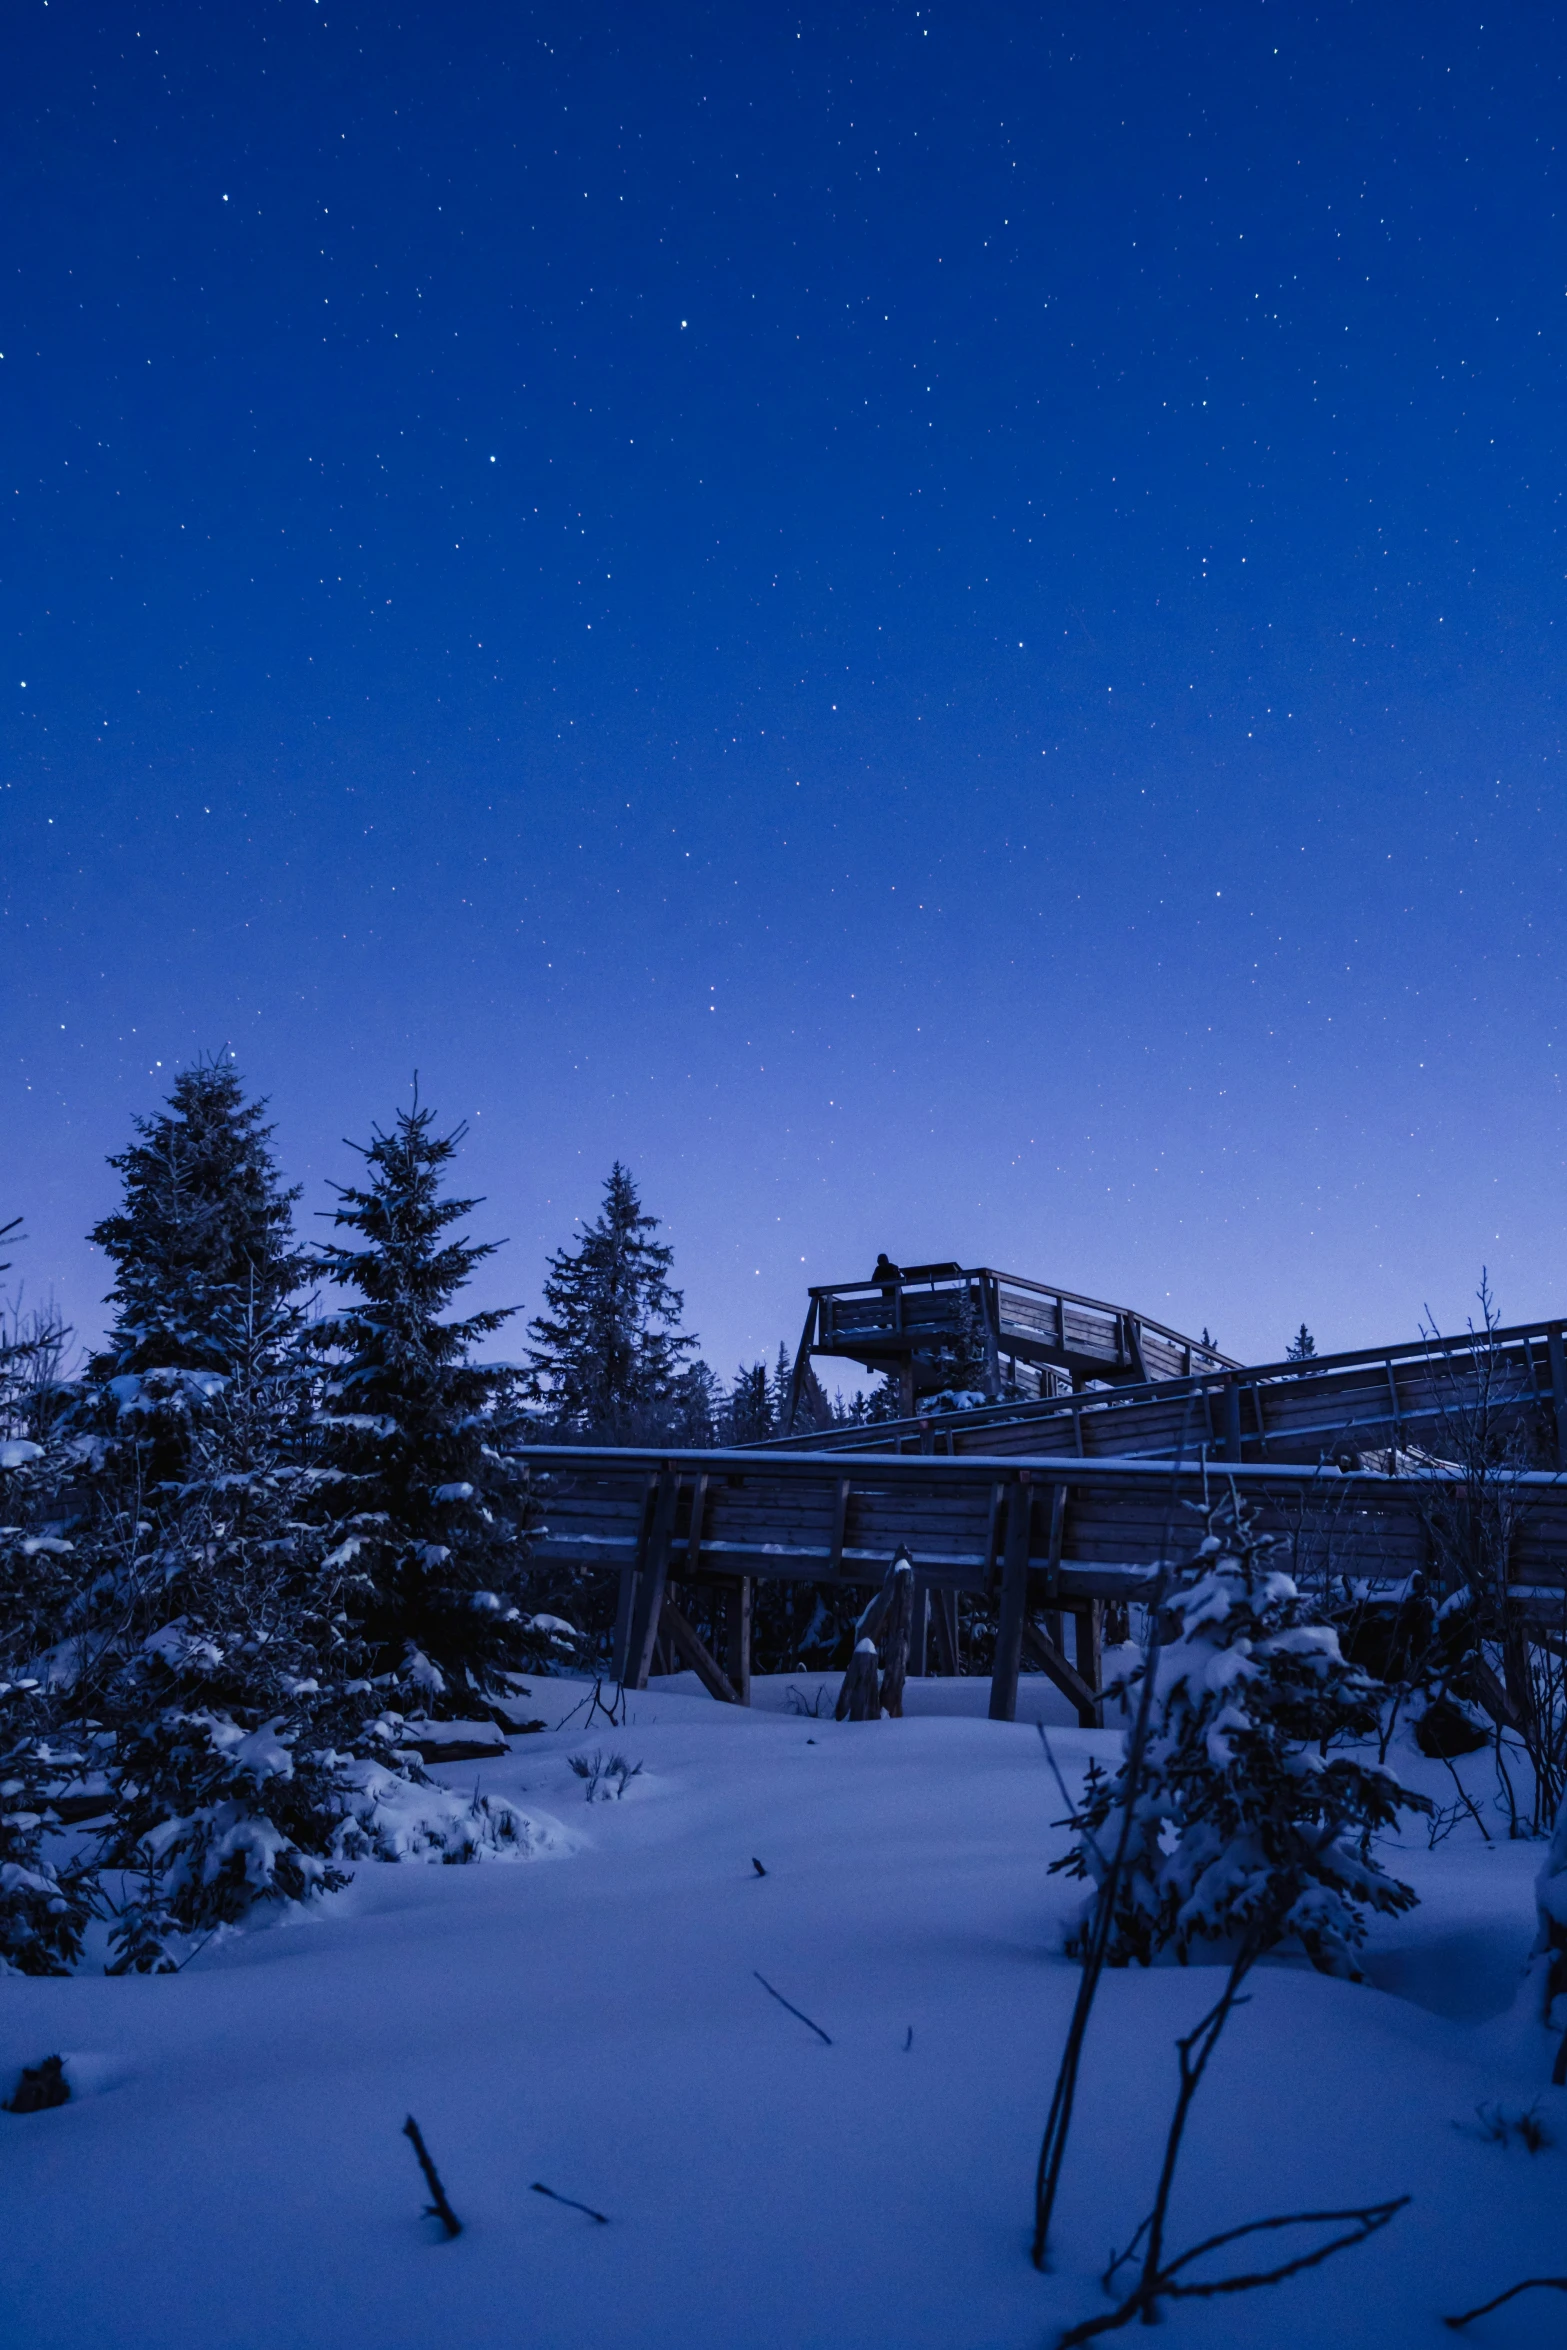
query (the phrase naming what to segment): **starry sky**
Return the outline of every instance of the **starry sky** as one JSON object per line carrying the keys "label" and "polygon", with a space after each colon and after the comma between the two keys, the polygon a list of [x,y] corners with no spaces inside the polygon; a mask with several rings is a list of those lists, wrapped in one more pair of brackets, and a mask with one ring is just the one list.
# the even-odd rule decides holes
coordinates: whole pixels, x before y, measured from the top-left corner
{"label": "starry sky", "polygon": [[621,1156],[673,1241],[691,1322],[720,1371],[798,1332],[808,1282],[864,1278],[875,1252],[987,1262],[1128,1304],[1262,1361],[1306,1318],[1326,1349],[1463,1323],[1483,1263],[1509,1321],[1564,1308],[1563,350],[1567,347],[1562,18],[1554,7],[1369,4],[880,5],[810,13],[682,4],[348,8],[332,0],[14,0],[1,34],[0,895],[5,1013],[0,1215],[26,1219],[13,1271],[93,1333],[108,1269],[82,1237],[115,1196],[105,1158],[191,1056],[228,1049],[272,1108],[307,1219],[412,1084],[469,1133],[476,1233],[508,1237],[483,1296],[535,1309],[543,1266]]}

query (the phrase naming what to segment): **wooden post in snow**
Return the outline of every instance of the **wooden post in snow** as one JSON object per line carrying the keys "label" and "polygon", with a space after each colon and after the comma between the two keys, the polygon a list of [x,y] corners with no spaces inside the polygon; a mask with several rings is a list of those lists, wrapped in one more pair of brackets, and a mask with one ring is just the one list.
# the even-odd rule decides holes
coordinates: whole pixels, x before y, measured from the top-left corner
{"label": "wooden post in snow", "polygon": [[902,1716],[904,1686],[908,1663],[913,1614],[914,1574],[912,1559],[901,1544],[888,1579],[889,1602],[883,1620],[883,1668],[880,1689],[881,1709],[894,1719]]}
{"label": "wooden post in snow", "polygon": [[880,1719],[880,1687],[875,1642],[867,1635],[858,1641],[844,1676],[835,1710],[835,1720],[871,1721]]}
{"label": "wooden post in snow", "polygon": [[749,1705],[751,1701],[751,1661],[752,1577],[740,1575],[724,1597],[727,1676],[740,1704]]}
{"label": "wooden post in snow", "polygon": [[990,1719],[1010,1721],[1015,1719],[1024,1622],[1027,1614],[1027,1584],[1033,1495],[1026,1471],[1022,1471],[1008,1490],[1006,1531],[999,1616],[989,1709]]}

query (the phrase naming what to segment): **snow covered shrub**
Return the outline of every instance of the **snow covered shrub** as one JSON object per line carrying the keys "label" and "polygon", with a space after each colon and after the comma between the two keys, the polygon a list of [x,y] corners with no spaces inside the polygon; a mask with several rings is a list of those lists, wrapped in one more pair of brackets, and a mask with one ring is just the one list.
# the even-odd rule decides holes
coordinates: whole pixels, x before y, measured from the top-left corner
{"label": "snow covered shrub", "polygon": [[1184,1962],[1198,1944],[1269,1947],[1294,1936],[1320,1970],[1359,1979],[1353,1953],[1365,1935],[1364,1911],[1398,1913],[1414,1905],[1415,1893],[1383,1871],[1370,1846],[1405,1808],[1430,1809],[1428,1800],[1404,1789],[1390,1771],[1331,1744],[1376,1736],[1381,1692],[1363,1669],[1343,1659],[1334,1627],[1318,1620],[1290,1577],[1269,1564],[1273,1539],[1255,1533],[1243,1508],[1229,1501],[1210,1513],[1208,1534],[1166,1603],[1174,1634],[1130,1677],[1133,1688],[1150,1668],[1155,1674],[1147,1742],[1134,1775],[1131,1754],[1113,1776],[1094,1771],[1073,1821],[1079,1842],[1055,1867],[1105,1885],[1130,1803],[1127,1855],[1115,1890],[1110,1945],[1111,1963],[1149,1962],[1164,1949]]}
{"label": "snow covered shrub", "polygon": [[575,1775],[585,1781],[585,1801],[622,1799],[631,1781],[642,1774],[642,1763],[631,1764],[625,1756],[618,1754],[606,1756],[600,1749],[589,1756],[580,1754],[569,1757],[569,1766]]}
{"label": "snow covered shrub", "polygon": [[504,1797],[476,1793],[468,1799],[439,1787],[416,1770],[391,1768],[361,1761],[349,1766],[350,1797],[335,1849],[347,1860],[416,1861],[455,1863],[532,1857],[542,1839],[527,1815]]}
{"label": "snow covered shrub", "polygon": [[58,1869],[43,1853],[47,1783],[76,1757],[62,1754],[43,1733],[45,1718],[35,1684],[0,1684],[0,1974],[50,1975],[68,1972],[79,1954],[88,1912],[88,1888],[82,1872]]}

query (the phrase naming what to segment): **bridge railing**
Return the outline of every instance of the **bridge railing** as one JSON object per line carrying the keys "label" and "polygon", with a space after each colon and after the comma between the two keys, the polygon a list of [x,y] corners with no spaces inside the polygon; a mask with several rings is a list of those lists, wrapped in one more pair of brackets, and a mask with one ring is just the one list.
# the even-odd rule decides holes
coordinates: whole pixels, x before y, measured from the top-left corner
{"label": "bridge railing", "polygon": [[1056,1452],[1174,1457],[1196,1453],[1228,1460],[1304,1460],[1376,1449],[1434,1451],[1465,1444],[1481,1408],[1499,1425],[1533,1423],[1546,1457],[1567,1468],[1567,1357],[1562,1320],[1547,1320],[1488,1333],[1423,1338],[1398,1347],[1356,1350],[1319,1358],[1082,1391],[1073,1395],[826,1429],[777,1442],[788,1448],[838,1450]]}

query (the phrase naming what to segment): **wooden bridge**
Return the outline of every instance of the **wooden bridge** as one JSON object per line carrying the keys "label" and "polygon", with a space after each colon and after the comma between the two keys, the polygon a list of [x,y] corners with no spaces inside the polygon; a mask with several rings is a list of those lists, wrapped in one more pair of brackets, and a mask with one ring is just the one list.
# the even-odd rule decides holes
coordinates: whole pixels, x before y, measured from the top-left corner
{"label": "wooden bridge", "polygon": [[1567,1471],[1567,1325],[1556,1319],[1491,1332],[1245,1368],[1232,1365],[1021,1402],[837,1427],[771,1443],[769,1449],[1026,1456],[1065,1453],[1081,1458],[1123,1456],[1359,1466],[1368,1453],[1396,1457],[1412,1450],[1442,1458],[1464,1449],[1483,1410],[1495,1435],[1515,1430],[1536,1459]]}
{"label": "wooden bridge", "polygon": [[815,1356],[843,1357],[898,1378],[906,1409],[912,1413],[919,1397],[950,1384],[950,1363],[961,1350],[976,1362],[983,1391],[998,1397],[1006,1384],[1027,1395],[1049,1397],[1088,1378],[1113,1383],[1153,1381],[1232,1368],[1229,1357],[1129,1310],[985,1267],[964,1268],[954,1262],[886,1268],[869,1282],[814,1287],[797,1355],[789,1408],[792,1426],[807,1365]]}
{"label": "wooden bridge", "polygon": [[[1286,1546],[1286,1561],[1298,1576],[1348,1575],[1397,1582],[1432,1560],[1432,1502],[1464,1491],[1463,1472],[1436,1468],[1414,1476],[1291,1462],[1232,1461],[1215,1468],[1194,1442],[1180,1460],[1049,1452],[1034,1437],[1034,1451],[849,1451],[824,1445],[704,1451],[538,1446],[523,1448],[544,1509],[533,1547],[541,1560],[619,1572],[613,1669],[627,1686],[644,1687],[662,1637],[719,1698],[747,1701],[750,1599],[755,1577],[783,1577],[854,1589],[881,1583],[900,1544],[916,1566],[916,1619],[911,1671],[923,1673],[931,1643],[943,1670],[956,1668],[956,1594],[966,1591],[993,1599],[999,1620],[990,1714],[1011,1720],[1024,1655],[1068,1696],[1085,1725],[1099,1724],[1103,1603],[1147,1595],[1161,1565],[1190,1556],[1206,1502],[1232,1486]],[[1567,1478],[1529,1471],[1509,1479],[1515,1519],[1508,1562],[1510,1597],[1526,1615],[1567,1624]],[[671,1585],[705,1586],[724,1594],[729,1632],[727,1659],[714,1658],[695,1632]],[[1063,1618],[1074,1620],[1074,1656],[1066,1655]]]}

